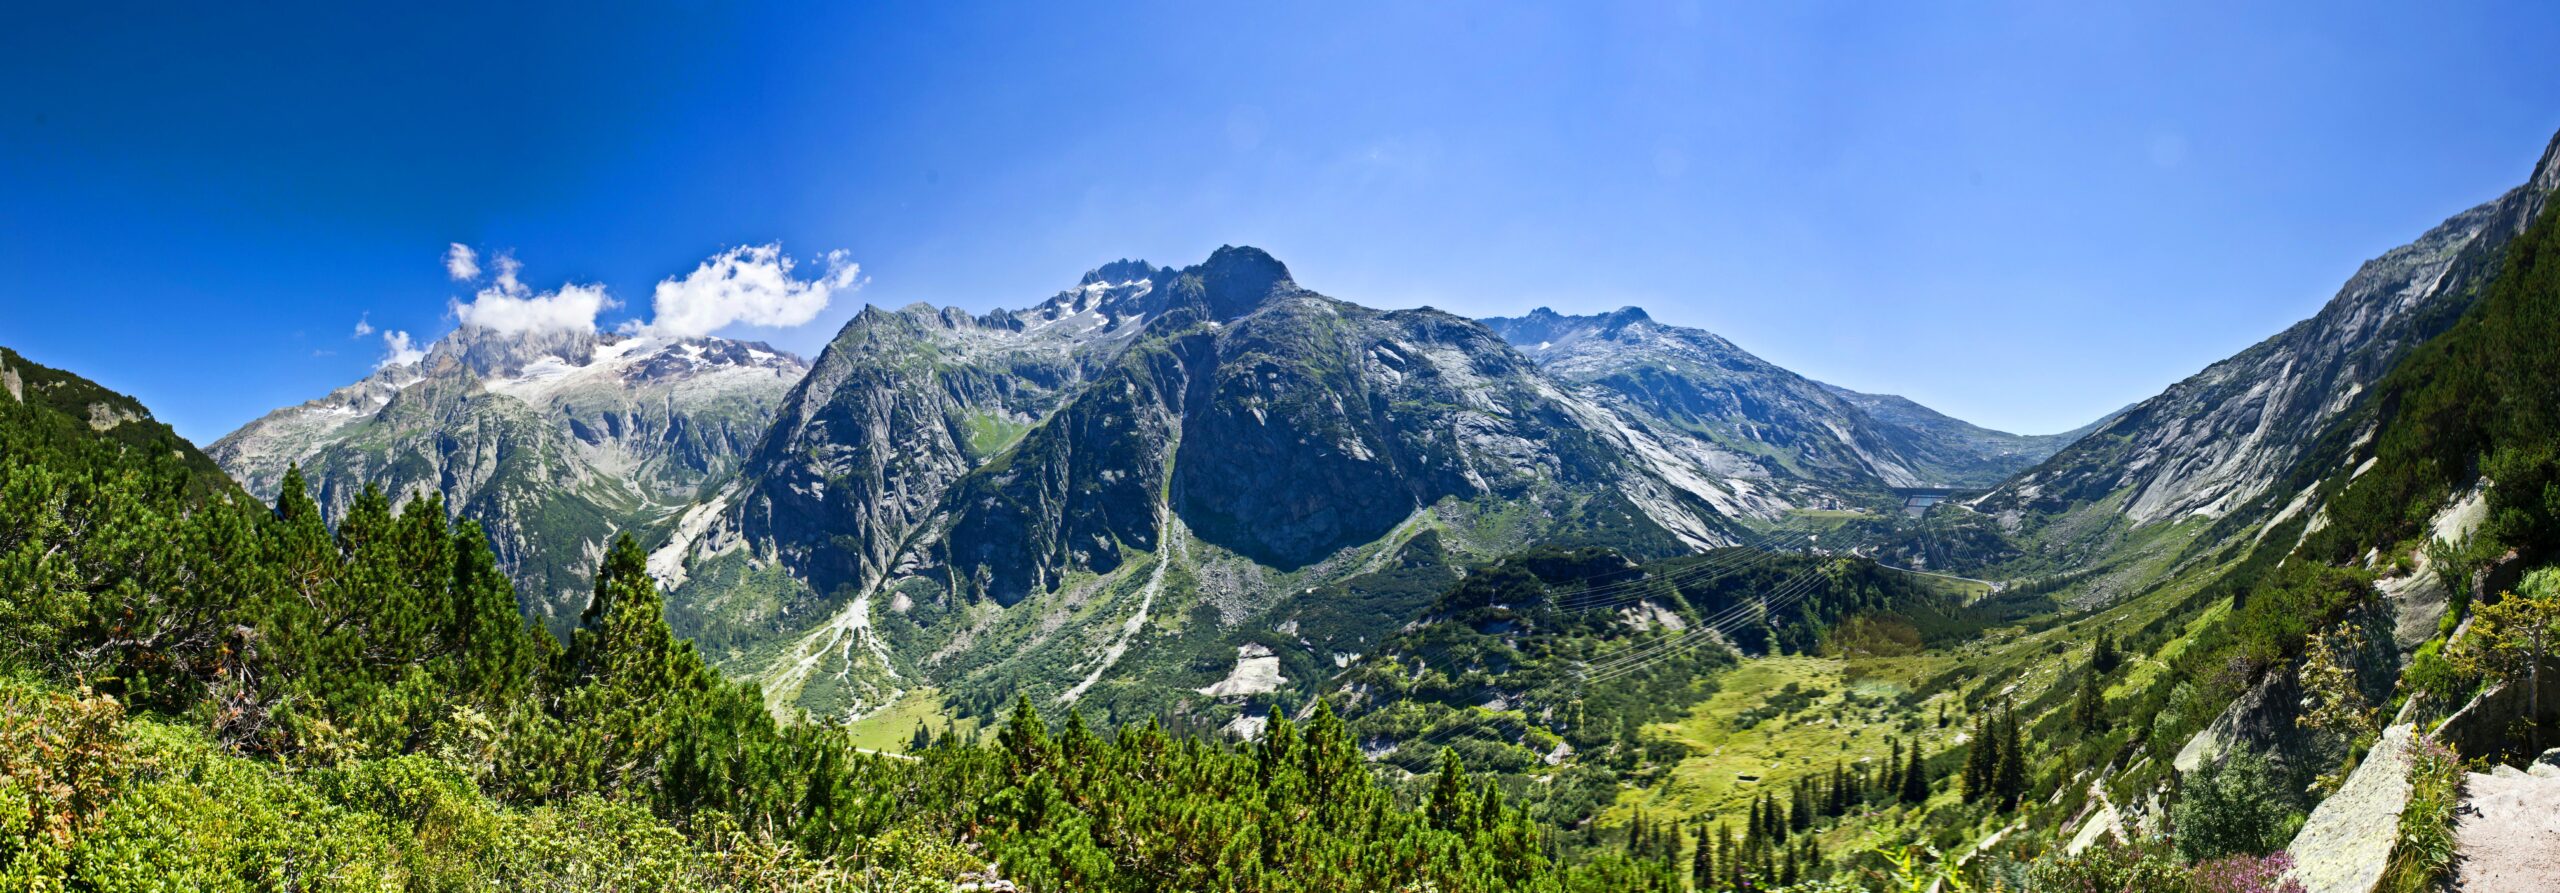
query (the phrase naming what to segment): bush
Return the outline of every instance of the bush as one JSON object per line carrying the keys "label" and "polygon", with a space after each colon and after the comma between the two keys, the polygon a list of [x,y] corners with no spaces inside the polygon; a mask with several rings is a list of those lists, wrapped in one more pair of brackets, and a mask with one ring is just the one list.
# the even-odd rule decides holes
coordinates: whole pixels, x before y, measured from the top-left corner
{"label": "bush", "polygon": [[2447,873],[2455,854],[2454,813],[2459,803],[2464,775],[2457,753],[2443,744],[2421,739],[2417,744],[2411,774],[2411,793],[2400,819],[2395,844],[2378,889],[2382,893],[2413,893],[2430,888]]}
{"label": "bush", "polygon": [[2208,766],[2187,781],[2172,814],[2177,854],[2194,862],[2235,855],[2260,855],[2274,851],[2286,843],[2300,823],[2301,815],[2293,809],[2294,796],[2264,760],[2242,751],[2218,766]]}
{"label": "bush", "polygon": [[2056,893],[2121,893],[2125,891],[2182,891],[2187,888],[2188,874],[2162,841],[2155,839],[2126,843],[2110,838],[2075,855],[2058,855],[2036,863],[2030,870],[2028,889]]}

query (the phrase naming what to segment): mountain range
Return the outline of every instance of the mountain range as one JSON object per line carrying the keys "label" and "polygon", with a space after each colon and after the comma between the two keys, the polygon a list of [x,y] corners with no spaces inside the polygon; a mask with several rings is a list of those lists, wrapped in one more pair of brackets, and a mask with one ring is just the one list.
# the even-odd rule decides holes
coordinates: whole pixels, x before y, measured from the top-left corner
{"label": "mountain range", "polygon": [[[2547,336],[2560,319],[2560,136],[2521,185],[2366,263],[2314,316],[2080,430],[2041,436],[1988,431],[1902,398],[1827,385],[1640,310],[1468,319],[1430,308],[1377,309],[1311,290],[1265,251],[1230,245],[1185,268],[1115,260],[1023,310],[864,307],[812,361],[754,342],[651,332],[464,327],[321,398],[270,413],[198,452],[135,400],[0,347],[1,568],[25,596],[0,600],[10,659],[49,675],[40,711],[88,710],[95,749],[263,758],[316,798],[387,809],[348,765],[438,767],[454,793],[534,802],[636,784],[674,821],[742,803],[818,842],[896,838],[829,822],[928,790],[952,840],[990,817],[1055,830],[1061,802],[1105,818],[1164,793],[1149,781],[1099,797],[1175,751],[1291,792],[1353,778],[1374,784],[1369,827],[1396,796],[1421,796],[1438,831],[1473,830],[1580,867],[1641,863],[1664,888],[1739,888],[1763,879],[1882,871],[1869,852],[1823,850],[1845,838],[1970,846],[1976,879],[2146,867],[2170,878],[2242,873],[2361,893],[2381,879],[2511,871],[2484,815],[2546,814],[2560,787],[2547,770],[2464,775],[2461,759],[2550,762],[2540,733],[2560,725],[2542,646],[2560,609],[2560,529],[2560,353]],[[1229,749],[1171,742],[1211,732],[1257,742]],[[1748,811],[1741,848],[1709,825]],[[1285,828],[1289,796],[1248,796]],[[1127,851],[1142,834],[1119,833],[1078,853]],[[118,738],[125,703],[155,732]],[[1054,768],[1092,770],[1062,796]],[[973,738],[1011,707],[994,747]]]}
{"label": "mountain range", "polygon": [[2048,455],[2071,435],[2024,437],[1973,427],[1908,401],[1825,386],[1755,357],[1712,333],[1655,323],[1639,310],[1473,321],[1430,309],[1378,310],[1306,290],[1267,252],[1232,246],[1187,269],[1118,260],[1024,311],[865,307],[809,364],[756,343],[584,333],[508,333],[465,327],[434,343],[417,363],[392,365],[320,399],[272,413],[219,440],[208,452],[262,499],[296,466],[333,514],[369,484],[401,496],[429,489],[486,528],[533,614],[563,632],[613,530],[644,532],[676,626],[730,672],[763,680],[775,706],[860,714],[924,686],[993,690],[1027,684],[1080,698],[1097,687],[1151,708],[1192,687],[1149,684],[1120,661],[1210,666],[1259,635],[1304,661],[1338,664],[1377,642],[1423,593],[1356,623],[1328,607],[1340,585],[1396,562],[1449,567],[1538,544],[1589,543],[1653,558],[1736,542],[1802,508],[1889,508],[1893,487],[1981,488]]}
{"label": "mountain range", "polygon": [[439,493],[456,514],[479,522],[518,587],[527,612],[564,636],[585,604],[594,569],[617,530],[649,531],[669,524],[710,487],[729,480],[806,363],[765,345],[712,338],[667,338],[568,331],[510,333],[465,326],[436,341],[416,361],[384,365],[366,378],[313,400],[269,413],[214,442],[207,452],[257,497],[272,501],[287,471],[298,467],[327,516],[335,521],[367,487],[378,487],[401,503],[423,492]]}
{"label": "mountain range", "polygon": [[[486,528],[533,615],[563,633],[613,532],[642,532],[673,623],[727,673],[760,681],[774,710],[860,716],[924,691],[980,710],[1019,690],[1135,716],[1238,694],[1218,684],[1256,657],[1304,675],[1356,661],[1465,567],[1537,546],[1601,545],[1642,561],[1765,538],[1813,510],[1867,518],[1831,542],[1942,565],[2034,553],[2092,564],[2132,531],[2164,522],[2280,512],[2279,485],[2398,357],[2458,317],[2500,248],[2538,212],[2553,175],[2547,159],[2530,182],[2367,264],[2318,315],[2149,399],[2071,433],[2031,436],[1984,430],[1897,396],[1857,393],[1782,369],[1709,332],[1659,323],[1639,309],[1470,320],[1431,309],[1380,310],[1307,290],[1269,253],[1230,246],[1187,268],[1121,259],[1021,311],[864,307],[812,361],[727,339],[458,329],[424,354],[308,403],[274,412],[215,443],[207,453],[262,499],[297,465],[332,514],[370,484],[399,495],[430,489]],[[1902,520],[1897,490],[1977,492],[1953,513]]]}

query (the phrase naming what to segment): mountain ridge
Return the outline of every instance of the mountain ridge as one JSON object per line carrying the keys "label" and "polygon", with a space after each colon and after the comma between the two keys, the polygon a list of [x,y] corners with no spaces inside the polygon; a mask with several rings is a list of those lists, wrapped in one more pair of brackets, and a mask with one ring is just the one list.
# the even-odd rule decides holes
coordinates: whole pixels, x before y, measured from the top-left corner
{"label": "mountain ridge", "polygon": [[702,488],[723,481],[768,425],[769,408],[804,367],[800,359],[762,344],[715,338],[663,338],[644,333],[552,332],[506,333],[466,326],[435,341],[416,362],[390,365],[322,397],[269,413],[216,441],[207,452],[256,496],[272,500],[288,468],[300,467],[326,517],[338,518],[367,487],[379,487],[400,504],[422,492],[438,493],[453,513],[479,521],[526,599],[525,609],[563,635],[582,606],[595,563],[616,530],[648,530],[694,502]]}

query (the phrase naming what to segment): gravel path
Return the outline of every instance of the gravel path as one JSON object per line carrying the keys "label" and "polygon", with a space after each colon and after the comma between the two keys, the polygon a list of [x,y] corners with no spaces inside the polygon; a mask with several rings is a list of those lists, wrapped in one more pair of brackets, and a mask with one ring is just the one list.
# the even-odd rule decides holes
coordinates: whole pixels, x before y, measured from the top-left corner
{"label": "gravel path", "polygon": [[2560,774],[2528,775],[2507,767],[2493,773],[2467,775],[2464,800],[2456,818],[2457,857],[2455,890],[2465,893],[2519,893],[2560,890]]}

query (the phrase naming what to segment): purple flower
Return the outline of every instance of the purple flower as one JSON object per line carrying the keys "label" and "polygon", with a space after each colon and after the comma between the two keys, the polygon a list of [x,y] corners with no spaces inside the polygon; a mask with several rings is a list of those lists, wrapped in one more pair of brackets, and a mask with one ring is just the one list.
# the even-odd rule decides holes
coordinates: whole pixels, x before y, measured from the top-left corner
{"label": "purple flower", "polygon": [[2278,851],[2264,856],[2235,855],[2196,864],[2192,876],[2193,889],[2198,893],[2303,893],[2303,887],[2296,881],[2282,880],[2284,873],[2295,864],[2289,853]]}

